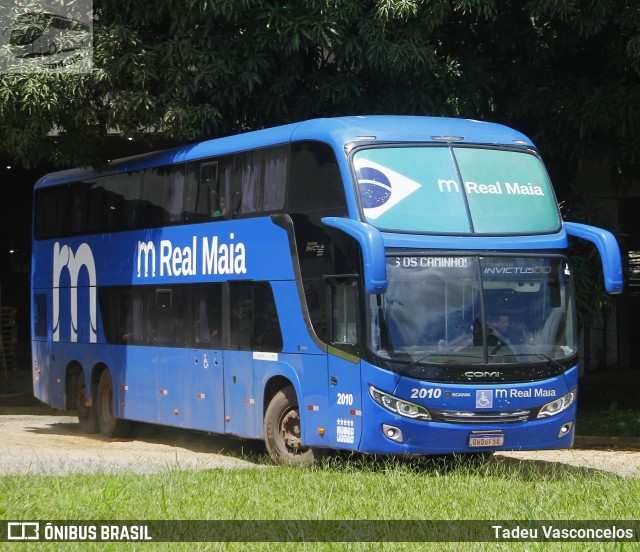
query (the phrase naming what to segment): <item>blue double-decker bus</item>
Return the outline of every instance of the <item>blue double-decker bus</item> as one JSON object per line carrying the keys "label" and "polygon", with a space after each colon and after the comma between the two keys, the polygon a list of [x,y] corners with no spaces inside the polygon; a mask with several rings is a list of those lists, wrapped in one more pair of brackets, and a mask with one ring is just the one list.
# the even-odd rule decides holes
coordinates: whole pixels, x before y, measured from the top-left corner
{"label": "blue double-decker bus", "polygon": [[605,287],[610,294],[622,291],[621,258],[614,236],[603,230],[562,220],[546,169],[533,143],[524,135],[502,125],[468,120],[421,117],[373,116],[310,120],[112,162],[105,171],[79,169],[47,174],[35,186],[32,285],[32,348],[35,397],[57,409],[76,409],[82,431],[122,437],[132,420],[263,440],[277,464],[305,464],[332,448],[380,454],[444,454],[572,447],[579,371],[572,265],[567,257],[569,235],[593,241],[601,255]]}

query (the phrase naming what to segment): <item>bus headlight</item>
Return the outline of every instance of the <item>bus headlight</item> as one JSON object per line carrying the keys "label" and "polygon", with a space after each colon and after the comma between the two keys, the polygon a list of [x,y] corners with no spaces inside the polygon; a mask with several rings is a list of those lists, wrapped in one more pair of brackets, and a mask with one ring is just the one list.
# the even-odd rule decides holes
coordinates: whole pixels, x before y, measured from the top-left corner
{"label": "bus headlight", "polygon": [[573,404],[576,399],[577,393],[577,387],[575,387],[567,394],[544,405],[540,410],[537,416],[539,419],[556,415],[566,410]]}
{"label": "bus headlight", "polygon": [[370,385],[369,388],[371,397],[379,404],[388,410],[392,412],[409,418],[423,420],[431,420],[431,416],[426,408],[411,402],[400,399],[392,395],[383,392]]}

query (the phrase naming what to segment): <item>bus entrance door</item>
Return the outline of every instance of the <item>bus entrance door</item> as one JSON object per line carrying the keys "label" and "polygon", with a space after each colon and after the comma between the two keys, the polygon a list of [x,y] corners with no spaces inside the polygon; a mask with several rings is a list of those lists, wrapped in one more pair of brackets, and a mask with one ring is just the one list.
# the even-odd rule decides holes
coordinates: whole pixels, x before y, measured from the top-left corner
{"label": "bus entrance door", "polygon": [[328,351],[329,395],[329,403],[331,415],[328,424],[329,436],[335,436],[336,447],[356,450],[359,445],[362,428],[362,413],[360,384],[361,376],[360,360],[358,353],[357,280],[353,277],[333,277],[329,281],[331,308],[331,344]]}
{"label": "bus entrance door", "polygon": [[328,423],[328,433],[335,441],[337,447],[356,450],[359,445],[362,428],[362,413],[360,383],[360,362],[356,357],[348,358],[343,352],[330,349],[330,353],[328,357],[329,377],[329,405],[331,414]]}

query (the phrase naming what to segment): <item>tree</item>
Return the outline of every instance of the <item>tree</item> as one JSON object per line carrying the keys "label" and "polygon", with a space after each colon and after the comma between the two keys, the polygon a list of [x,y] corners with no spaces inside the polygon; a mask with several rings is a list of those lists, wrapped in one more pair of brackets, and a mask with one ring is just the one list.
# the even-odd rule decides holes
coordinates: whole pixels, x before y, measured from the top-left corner
{"label": "tree", "polygon": [[107,131],[117,129],[122,135],[146,141],[151,149],[160,139],[178,143],[321,116],[380,113],[462,116],[503,122],[529,133],[542,150],[560,187],[568,187],[581,161],[597,156],[607,163],[618,180],[629,180],[638,168],[640,117],[640,13],[635,2],[624,0],[531,0],[525,3],[506,0],[141,0],[95,0],[93,72],[75,75],[3,75],[0,81],[0,149],[28,167],[47,159],[60,165],[99,164],[105,160],[102,148]]}

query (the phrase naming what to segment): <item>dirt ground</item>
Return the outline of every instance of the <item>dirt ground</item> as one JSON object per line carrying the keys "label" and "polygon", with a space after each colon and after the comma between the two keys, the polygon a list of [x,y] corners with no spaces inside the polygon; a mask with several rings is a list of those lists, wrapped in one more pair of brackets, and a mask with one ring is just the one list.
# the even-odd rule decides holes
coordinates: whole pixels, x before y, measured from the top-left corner
{"label": "dirt ground", "polygon": [[220,468],[237,469],[250,467],[254,468],[260,466],[240,458],[244,452],[260,452],[260,443],[197,433],[192,431],[134,423],[130,437],[123,439],[109,439],[97,434],[88,435],[80,432],[76,417],[43,405],[26,407],[0,407],[0,474],[62,474],[74,472],[120,472],[151,473],[169,469],[215,469]]}
{"label": "dirt ground", "polygon": [[[213,436],[186,430],[135,423],[131,436],[126,439],[108,439],[98,435],[87,435],[79,432],[77,418],[42,405],[40,406],[0,407],[0,474],[63,474],[75,472],[99,472],[116,473],[120,472],[151,473],[169,469],[191,470],[196,469],[234,469],[271,467],[270,462],[258,460],[265,447],[260,442],[239,440],[224,436]],[[524,462],[540,471],[559,468],[606,471],[621,477],[640,477],[640,450],[589,450],[576,448],[563,451],[506,452],[495,454],[491,461],[510,464]],[[250,453],[249,457],[257,460],[247,460],[245,453]]]}

